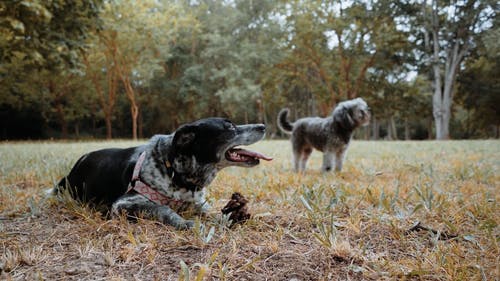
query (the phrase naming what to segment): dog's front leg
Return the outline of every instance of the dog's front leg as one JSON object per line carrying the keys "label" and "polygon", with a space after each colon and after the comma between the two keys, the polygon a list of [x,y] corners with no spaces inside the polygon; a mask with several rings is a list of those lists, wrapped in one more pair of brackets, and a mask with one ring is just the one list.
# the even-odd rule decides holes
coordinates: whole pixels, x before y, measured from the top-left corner
{"label": "dog's front leg", "polygon": [[184,219],[169,207],[167,206],[161,205],[157,205],[156,209],[155,216],[156,217],[165,224],[168,224],[173,226],[177,228],[178,229],[189,229],[193,227],[194,225],[194,221],[190,220],[186,220]]}
{"label": "dog's front leg", "polygon": [[211,209],[211,207],[209,203],[205,201],[203,202],[194,204],[194,210],[196,215],[204,216],[205,217],[209,217],[209,212]]}
{"label": "dog's front leg", "polygon": [[335,167],[337,172],[339,172],[342,170],[343,164],[345,157],[347,149],[347,147],[342,149],[336,152],[335,163]]}
{"label": "dog's front leg", "polygon": [[331,171],[333,167],[333,163],[334,155],[332,152],[328,151],[324,151],[323,158],[322,172],[327,172]]}
{"label": "dog's front leg", "polygon": [[203,216],[208,217],[208,214],[211,209],[210,205],[205,197],[205,191],[206,190],[202,189],[201,190],[194,192],[193,195],[194,200],[193,205],[195,214]]}
{"label": "dog's front leg", "polygon": [[179,215],[168,206],[156,204],[140,194],[128,195],[128,194],[119,198],[112,206],[112,213],[115,215],[120,215],[123,209],[128,216],[136,217],[142,214],[156,219],[165,224],[171,225],[179,229],[186,229],[194,227],[194,222],[190,220],[186,220]]}

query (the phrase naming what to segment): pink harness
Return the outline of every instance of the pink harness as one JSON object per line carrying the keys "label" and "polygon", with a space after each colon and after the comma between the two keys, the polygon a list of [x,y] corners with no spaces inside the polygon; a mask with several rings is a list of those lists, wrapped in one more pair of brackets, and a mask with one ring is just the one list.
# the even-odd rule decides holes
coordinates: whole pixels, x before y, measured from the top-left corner
{"label": "pink harness", "polygon": [[142,152],[139,157],[134,168],[133,173],[132,179],[130,183],[128,188],[127,193],[134,190],[145,197],[151,201],[161,205],[168,205],[172,203],[177,204],[182,203],[182,200],[177,200],[160,193],[149,186],[140,180],[139,174],[147,152]]}

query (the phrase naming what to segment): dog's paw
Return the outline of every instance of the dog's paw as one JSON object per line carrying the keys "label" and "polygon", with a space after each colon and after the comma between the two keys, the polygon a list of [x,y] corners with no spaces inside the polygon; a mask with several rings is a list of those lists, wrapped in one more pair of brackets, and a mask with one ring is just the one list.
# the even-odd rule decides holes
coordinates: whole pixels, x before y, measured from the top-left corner
{"label": "dog's paw", "polygon": [[179,223],[175,225],[176,229],[180,230],[184,230],[191,229],[194,227],[195,223],[193,220],[184,220],[183,222],[179,222]]}
{"label": "dog's paw", "polygon": [[209,203],[205,202],[201,204],[195,204],[194,207],[195,214],[199,215],[203,217],[208,217],[209,213],[211,209],[211,207]]}

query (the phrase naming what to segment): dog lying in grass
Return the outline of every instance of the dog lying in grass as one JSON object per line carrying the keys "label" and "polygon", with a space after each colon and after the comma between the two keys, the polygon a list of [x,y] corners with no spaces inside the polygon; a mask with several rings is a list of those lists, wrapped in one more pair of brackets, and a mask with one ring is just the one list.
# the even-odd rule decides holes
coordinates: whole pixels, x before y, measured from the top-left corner
{"label": "dog lying in grass", "polygon": [[258,165],[261,160],[273,160],[261,154],[236,147],[242,145],[249,145],[262,139],[266,133],[264,124],[235,125],[227,119],[219,118],[207,118],[181,126],[171,135],[156,135],[145,145],[123,149],[114,148],[99,150],[83,155],[76,163],[68,175],[62,179],[54,189],[54,194],[67,189],[72,197],[80,201],[103,205],[116,215],[124,212],[132,218],[142,214],[181,229],[191,228],[194,223],[181,217],[174,209],[185,209],[185,205],[193,206],[198,213],[207,213],[209,206],[205,199],[205,189],[215,177],[217,172],[228,166],[252,167]]}
{"label": "dog lying in grass", "polygon": [[347,150],[354,130],[359,127],[368,125],[370,120],[370,115],[369,108],[364,100],[360,98],[357,98],[339,103],[334,110],[331,116],[325,118],[315,117],[311,117],[303,118],[291,123],[286,119],[290,110],[286,108],[281,110],[278,115],[278,126],[284,132],[291,135],[293,155],[294,168],[296,172],[301,172],[305,171],[307,160],[312,152],[313,148],[323,152],[323,162],[322,171],[326,172],[332,170],[334,158],[336,171],[341,171]]}

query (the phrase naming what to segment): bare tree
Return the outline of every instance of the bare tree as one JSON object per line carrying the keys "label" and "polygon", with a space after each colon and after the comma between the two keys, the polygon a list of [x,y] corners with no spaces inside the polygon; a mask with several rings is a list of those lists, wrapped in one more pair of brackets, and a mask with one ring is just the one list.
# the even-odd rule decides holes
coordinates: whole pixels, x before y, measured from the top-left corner
{"label": "bare tree", "polygon": [[440,140],[449,139],[449,125],[451,117],[451,109],[453,101],[453,93],[457,75],[460,69],[461,64],[468,53],[474,46],[474,37],[488,27],[487,21],[494,15],[495,11],[494,6],[496,2],[482,1],[465,1],[461,2],[453,1],[446,1],[432,0],[430,8],[425,0],[422,3],[422,11],[424,26],[424,39],[425,49],[429,57],[432,70],[434,91],[432,100],[433,102],[433,115],[435,123],[436,135],[436,139]]}

